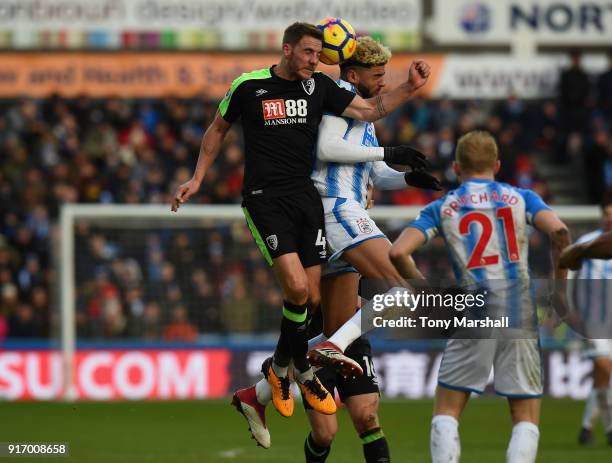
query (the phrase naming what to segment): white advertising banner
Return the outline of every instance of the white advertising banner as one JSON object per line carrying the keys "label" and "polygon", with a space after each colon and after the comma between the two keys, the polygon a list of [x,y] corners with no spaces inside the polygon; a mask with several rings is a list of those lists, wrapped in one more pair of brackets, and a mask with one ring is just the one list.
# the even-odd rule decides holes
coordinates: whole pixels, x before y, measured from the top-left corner
{"label": "white advertising banner", "polygon": [[343,17],[357,30],[384,32],[388,30],[401,30],[405,32],[416,32],[420,30],[422,16],[420,0],[387,0],[383,2],[375,2],[368,0],[217,0],[0,0],[0,30],[9,30],[23,32],[38,30],[72,29],[106,31],[115,30],[147,31],[164,30],[180,30],[184,28],[206,28],[220,30],[226,34],[238,33],[244,30],[257,31],[269,31],[282,30],[294,21],[317,22],[326,17]]}
{"label": "white advertising banner", "polygon": [[[449,55],[442,61],[433,93],[433,97],[445,97],[457,99],[501,99],[513,95],[523,99],[536,98],[547,98],[556,96],[561,70],[569,64],[567,57],[560,55],[539,56],[532,59],[519,59],[504,55],[456,55]],[[586,56],[582,62],[586,71],[593,74],[597,74],[606,70],[606,61],[604,56]]]}
{"label": "white advertising banner", "polygon": [[437,42],[445,44],[504,45],[520,40],[532,41],[537,44],[558,45],[612,45],[612,0],[435,0],[434,9],[434,18],[430,32],[432,36]]}

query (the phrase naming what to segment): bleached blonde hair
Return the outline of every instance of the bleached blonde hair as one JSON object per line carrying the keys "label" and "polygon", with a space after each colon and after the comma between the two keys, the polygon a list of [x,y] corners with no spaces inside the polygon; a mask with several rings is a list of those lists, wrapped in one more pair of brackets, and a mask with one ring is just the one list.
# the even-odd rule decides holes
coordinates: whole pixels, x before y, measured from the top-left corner
{"label": "bleached blonde hair", "polygon": [[392,54],[389,48],[369,36],[362,36],[357,39],[356,49],[351,58],[344,62],[341,66],[342,69],[352,66],[373,67],[386,65],[391,58]]}

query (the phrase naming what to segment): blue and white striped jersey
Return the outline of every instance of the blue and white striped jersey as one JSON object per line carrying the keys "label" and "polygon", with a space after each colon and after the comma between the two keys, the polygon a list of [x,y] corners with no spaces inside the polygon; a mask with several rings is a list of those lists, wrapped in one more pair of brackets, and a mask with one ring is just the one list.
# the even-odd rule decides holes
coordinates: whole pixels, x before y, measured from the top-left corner
{"label": "blue and white striped jersey", "polygon": [[[549,208],[536,193],[494,181],[475,179],[469,179],[442,198],[429,204],[409,226],[418,229],[429,239],[438,234],[444,238],[447,244],[457,282],[463,286],[475,285],[490,288],[492,293],[497,292],[496,296],[501,310],[509,313],[515,322],[536,316],[529,289],[528,248],[528,226],[538,212]],[[522,309],[524,315],[518,315]]]}
{"label": "blue and white striped jersey", "polygon": [[550,209],[535,192],[488,180],[471,179],[464,182],[458,189],[451,191],[442,198],[429,204],[410,225],[422,231],[428,239],[438,234],[443,236],[449,247],[456,277],[459,282],[471,283],[494,279],[529,278],[527,225],[532,223],[532,219],[541,209]]}
{"label": "blue and white striped jersey", "polygon": [[[389,169],[383,161],[372,161],[352,163],[327,162],[317,158],[311,177],[317,189],[322,197],[340,197],[354,200],[366,207],[367,186],[371,176],[376,177],[376,171],[384,168]],[[373,123],[344,118],[347,123],[345,134],[340,134],[344,139],[352,144],[371,147],[379,147]],[[341,80],[337,80],[338,85],[356,93],[356,86]]]}
{"label": "blue and white striped jersey", "polygon": [[[610,323],[612,319],[612,274],[612,259],[589,259],[583,261],[583,264],[579,270],[572,273],[572,277],[575,279],[573,287],[573,299],[576,309],[580,312],[582,320],[586,322],[601,323],[605,322]],[[597,230],[580,237],[575,243],[584,243],[597,238],[603,233],[603,230]]]}

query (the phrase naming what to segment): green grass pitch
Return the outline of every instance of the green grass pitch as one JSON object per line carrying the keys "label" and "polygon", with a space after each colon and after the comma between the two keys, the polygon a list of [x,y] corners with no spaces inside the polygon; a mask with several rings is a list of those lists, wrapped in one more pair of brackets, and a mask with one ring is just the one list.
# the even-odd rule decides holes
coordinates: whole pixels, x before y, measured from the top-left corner
{"label": "green grass pitch", "polygon": [[[303,410],[296,406],[296,415],[289,419],[282,418],[270,407],[267,414],[272,435],[272,447],[268,451],[255,446],[248,433],[246,422],[229,404],[229,399],[224,401],[75,403],[0,403],[0,442],[69,442],[70,458],[21,458],[12,460],[20,462],[65,461],[91,463],[157,463],[193,463],[256,462],[279,463],[304,462],[302,447],[307,431],[307,425]],[[546,399],[543,404],[540,447],[538,463],[586,462],[592,463],[612,461],[612,447],[606,446],[602,431],[598,429],[596,446],[581,449],[576,442],[583,402]],[[463,462],[503,462],[511,427],[505,401],[490,396],[470,401],[460,428]],[[401,401],[382,401],[380,415],[384,431],[388,438],[394,462],[429,462],[428,444],[431,401]],[[337,463],[362,461],[361,445],[350,424],[345,410],[339,411],[340,430],[328,461]],[[0,458],[0,462],[12,459]]]}

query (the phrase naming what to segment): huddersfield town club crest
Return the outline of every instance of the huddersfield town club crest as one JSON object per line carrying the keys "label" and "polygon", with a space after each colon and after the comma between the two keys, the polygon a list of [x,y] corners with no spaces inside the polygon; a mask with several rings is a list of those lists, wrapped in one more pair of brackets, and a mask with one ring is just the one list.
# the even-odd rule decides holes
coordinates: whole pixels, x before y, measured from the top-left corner
{"label": "huddersfield town club crest", "polygon": [[359,229],[362,234],[371,234],[373,231],[372,227],[368,218],[361,218],[356,220]]}
{"label": "huddersfield town club crest", "polygon": [[310,78],[311,79],[304,80],[301,82],[304,90],[308,95],[312,95],[314,91],[315,87],[315,83],[314,79]]}
{"label": "huddersfield town club crest", "polygon": [[274,251],[275,250],[277,249],[278,244],[278,240],[276,235],[271,235],[266,238],[266,241],[270,249]]}

